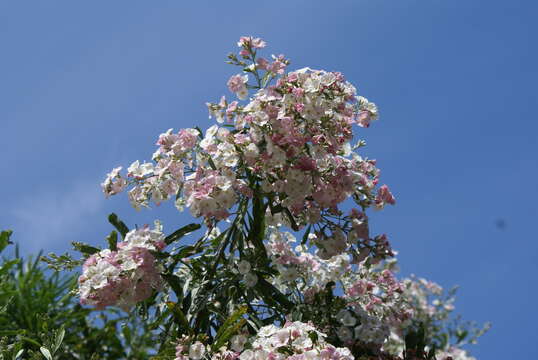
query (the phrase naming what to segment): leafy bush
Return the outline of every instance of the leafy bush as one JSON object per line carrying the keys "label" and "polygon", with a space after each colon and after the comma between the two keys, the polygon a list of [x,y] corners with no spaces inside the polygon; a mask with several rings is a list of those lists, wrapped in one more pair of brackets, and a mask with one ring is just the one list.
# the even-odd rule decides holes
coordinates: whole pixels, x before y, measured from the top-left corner
{"label": "leafy bush", "polygon": [[[342,360],[363,359],[394,360],[473,359],[461,346],[474,341],[486,330],[453,318],[453,293],[444,294],[439,285],[421,278],[398,279],[395,254],[386,234],[371,235],[367,211],[397,203],[388,186],[379,184],[380,176],[376,161],[359,156],[358,150],[366,144],[360,140],[354,145],[354,124],[366,129],[378,116],[377,106],[362,96],[340,73],[306,68],[286,73],[290,61],[281,55],[268,60],[258,54],[267,44],[259,38],[243,37],[238,41],[239,54],[230,54],[227,62],[242,69],[226,83],[238,100],[207,103],[209,112],[218,122],[204,132],[197,127],[161,133],[151,163],[134,161],[123,175],[121,166],[113,169],[101,185],[106,196],[116,195],[129,188],[128,199],[136,209],[171,200],[180,211],[187,207],[199,223],[188,224],[166,235],[161,222],[131,229],[113,213],[108,220],[115,227],[106,239],[107,247],[99,248],[80,243],[72,243],[83,259],[74,261],[68,254],[43,258],[52,268],[68,270],[82,264],[77,291],[81,304],[95,309],[97,314],[75,303],[70,292],[76,281],[72,275],[45,274],[36,261],[16,259],[5,261],[4,306],[0,327],[11,347],[5,356],[12,356],[22,350],[35,357],[119,359],[216,360]],[[184,236],[197,235],[183,244]]]}
{"label": "leafy bush", "polygon": [[[97,313],[80,305],[74,291],[76,287],[77,274],[47,271],[39,262],[39,257],[22,259],[16,249],[14,259],[4,259],[0,268],[0,359],[12,359],[17,358],[43,359],[44,354],[50,354],[53,359],[118,359],[128,357],[134,359],[147,359],[149,349],[153,348],[150,332],[145,333],[145,325],[137,316],[127,316],[113,309]],[[0,252],[10,243],[11,231],[2,231],[0,238]],[[123,334],[132,334],[127,342]]]}

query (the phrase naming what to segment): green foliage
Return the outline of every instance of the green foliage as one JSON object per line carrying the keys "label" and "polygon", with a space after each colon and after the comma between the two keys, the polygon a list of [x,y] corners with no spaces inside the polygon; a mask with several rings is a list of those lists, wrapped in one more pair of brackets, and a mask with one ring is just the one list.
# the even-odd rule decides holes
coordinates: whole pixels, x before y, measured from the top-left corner
{"label": "green foliage", "polygon": [[167,246],[168,245],[180,239],[184,236],[188,234],[201,228],[200,224],[191,223],[177,230],[165,238],[165,242]]}
{"label": "green foliage", "polygon": [[109,222],[115,227],[122,236],[124,239],[129,230],[128,228],[123,221],[121,221],[115,213],[111,213],[108,218]]}
{"label": "green foliage", "polygon": [[428,339],[426,333],[426,328],[423,323],[419,323],[414,326],[408,331],[405,337],[405,343],[404,360],[408,359],[413,360],[417,358],[431,360],[435,360],[435,352],[436,348],[435,345],[428,350]]}
{"label": "green foliage", "polygon": [[[153,335],[146,327],[146,318],[141,318],[136,314],[123,315],[117,311],[96,312],[80,306],[74,292],[77,277],[73,274],[48,271],[39,264],[39,257],[22,259],[16,247],[13,259],[3,258],[0,264],[0,360],[31,359],[52,359],[56,360],[79,359],[147,359],[151,350],[154,346]],[[4,249],[10,242],[11,231],[3,231],[0,235],[0,249]],[[75,262],[67,254],[55,258],[71,267]]]}
{"label": "green foliage", "polygon": [[[185,338],[198,340],[211,345],[211,350],[216,351],[238,333],[255,334],[260,327],[271,324],[283,325],[286,320],[312,322],[327,333],[327,341],[336,346],[346,346],[337,334],[341,324],[336,315],[349,304],[340,296],[335,282],[330,282],[307,303],[298,289],[287,290],[276,287],[270,280],[278,271],[269,259],[264,246],[267,227],[264,215],[266,211],[288,213],[285,208],[273,208],[260,196],[241,202],[228,228],[221,232],[208,232],[191,244],[181,246],[177,242],[185,236],[201,228],[200,224],[190,224],[177,229],[163,239],[170,250],[152,252],[161,264],[161,275],[167,285],[163,292],[156,293],[134,307],[128,314],[118,309],[110,308],[105,311],[96,311],[79,306],[74,292],[77,277],[69,271],[83,264],[83,260],[102,249],[75,241],[72,246],[83,255],[83,259],[74,261],[68,253],[40,258],[55,272],[43,269],[33,258],[22,259],[16,250],[14,259],[4,259],[0,267],[0,360],[9,359],[136,359],[173,360],[178,339]],[[466,342],[472,342],[485,331],[455,319],[453,324],[449,323],[448,311],[442,311],[442,303],[452,304],[453,291],[440,300],[436,317],[415,313],[415,323],[405,330],[405,344],[404,359],[434,360],[436,349],[446,348],[448,344],[462,345]],[[115,228],[105,240],[111,250],[117,249],[119,234],[124,239],[129,229],[114,213],[108,219]],[[378,355],[378,351],[367,344],[357,343],[349,348],[358,360]],[[238,259],[249,261],[257,282],[248,286],[238,268]],[[11,232],[5,231],[0,234],[0,250],[9,245]],[[305,230],[301,243],[306,243],[311,228]],[[291,350],[285,347],[277,349],[284,354],[292,354]],[[312,341],[317,342],[317,335],[312,333]]]}
{"label": "green foliage", "polygon": [[243,317],[247,311],[248,308],[246,306],[242,306],[231,315],[222,325],[215,336],[215,341],[212,347],[214,351],[215,351],[227,343],[227,341],[241,329],[244,325],[246,321]]}

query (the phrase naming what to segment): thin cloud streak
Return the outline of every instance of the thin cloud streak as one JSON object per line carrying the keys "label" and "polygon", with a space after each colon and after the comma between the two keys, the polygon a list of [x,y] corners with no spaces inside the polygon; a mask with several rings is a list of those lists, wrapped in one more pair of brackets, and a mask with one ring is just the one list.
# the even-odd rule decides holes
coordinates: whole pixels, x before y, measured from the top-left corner
{"label": "thin cloud streak", "polygon": [[22,199],[17,207],[11,212],[14,222],[12,227],[17,240],[25,252],[34,252],[43,249],[51,250],[55,248],[65,248],[65,243],[75,238],[90,227],[92,223],[91,219],[103,206],[104,198],[98,185],[99,181],[91,181],[83,180],[74,183],[69,189],[52,188]]}

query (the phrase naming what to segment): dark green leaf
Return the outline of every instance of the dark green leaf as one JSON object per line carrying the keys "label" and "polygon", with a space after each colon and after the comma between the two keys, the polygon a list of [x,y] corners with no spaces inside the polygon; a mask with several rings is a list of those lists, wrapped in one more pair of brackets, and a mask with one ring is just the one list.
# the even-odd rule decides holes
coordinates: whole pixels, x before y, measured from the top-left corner
{"label": "dark green leaf", "polygon": [[107,241],[109,245],[109,249],[112,251],[116,251],[117,249],[117,233],[115,230],[111,230],[113,231],[107,236]]}
{"label": "dark green leaf", "polygon": [[183,327],[185,331],[192,335],[194,334],[194,332],[190,326],[188,321],[183,312],[178,304],[170,301],[169,300],[166,304],[170,311],[171,310],[175,320],[178,323]]}
{"label": "dark green leaf", "polygon": [[109,222],[115,227],[122,236],[122,238],[125,238],[126,234],[129,232],[129,228],[125,225],[125,223],[121,221],[115,213],[111,213],[108,218]]}
{"label": "dark green leaf", "polygon": [[165,238],[165,243],[168,245],[175,241],[192,232],[201,228],[201,224],[191,223],[177,230]]}
{"label": "dark green leaf", "polygon": [[247,311],[247,306],[242,306],[238,309],[228,317],[219,329],[215,337],[215,341],[212,347],[214,351],[218,349],[224,345],[230,338],[232,336],[243,327],[246,320],[242,318]]}
{"label": "dark green leaf", "polygon": [[204,138],[203,133],[203,132],[200,127],[196,126],[195,128],[198,132],[199,133],[198,135],[200,139],[203,139]]}
{"label": "dark green leaf", "polygon": [[0,252],[4,250],[7,245],[11,244],[10,237],[12,235],[12,231],[10,230],[5,230],[7,231],[2,231],[0,234]]}
{"label": "dark green leaf", "polygon": [[310,233],[312,225],[309,225],[307,229],[306,229],[302,239],[301,244],[302,245],[306,244],[306,243],[308,240],[308,236]]}
{"label": "dark green leaf", "polygon": [[53,353],[57,352],[61,345],[63,341],[65,334],[65,330],[63,326],[57,331],[57,333],[56,334],[54,347],[53,352]]}
{"label": "dark green leaf", "polygon": [[284,208],[284,210],[287,215],[290,222],[291,226],[294,231],[299,231],[299,228],[296,222],[294,217],[291,213],[288,208]]}
{"label": "dark green leaf", "polygon": [[94,254],[100,251],[100,249],[86,244],[81,242],[72,242],[72,247],[73,245],[74,250],[78,251],[87,256]]}
{"label": "dark green leaf", "polygon": [[15,259],[11,260],[6,260],[0,267],[0,275],[2,275],[4,274],[12,268],[12,267],[20,262],[20,259]]}

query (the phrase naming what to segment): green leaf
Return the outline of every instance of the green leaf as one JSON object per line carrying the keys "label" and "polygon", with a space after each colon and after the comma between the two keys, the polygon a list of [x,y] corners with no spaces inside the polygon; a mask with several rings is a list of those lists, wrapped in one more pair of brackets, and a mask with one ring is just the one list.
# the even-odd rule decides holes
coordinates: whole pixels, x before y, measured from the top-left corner
{"label": "green leaf", "polygon": [[289,346],[282,346],[277,348],[277,352],[281,353],[285,355],[290,355],[290,356],[294,354],[294,351],[289,348]]}
{"label": "green leaf", "polygon": [[10,230],[5,230],[7,231],[2,231],[0,234],[0,252],[4,250],[6,246],[12,243],[10,240],[10,236],[12,235],[12,231]]}
{"label": "green leaf", "polygon": [[60,347],[63,341],[65,334],[65,330],[63,326],[62,326],[56,334],[55,340],[54,351],[53,350],[54,354]]}
{"label": "green leaf", "polygon": [[258,281],[256,285],[256,289],[263,295],[263,300],[268,302],[277,303],[284,307],[288,312],[292,309],[294,304],[289,300],[287,296],[286,296],[271,284],[264,279],[260,276],[258,276]]}
{"label": "green leaf", "polygon": [[313,344],[317,344],[318,342],[318,334],[314,331],[312,331],[308,333],[308,335],[311,340]]}
{"label": "green leaf", "polygon": [[304,234],[302,239],[301,244],[302,245],[306,244],[306,243],[308,240],[308,236],[310,233],[312,225],[309,225]]}
{"label": "green leaf", "polygon": [[49,350],[46,348],[42,346],[41,345],[40,350],[41,352],[47,360],[52,360],[52,356]]}
{"label": "green leaf", "polygon": [[24,349],[20,349],[16,354],[15,356],[14,354],[13,360],[16,360],[20,358],[24,352]]}
{"label": "green leaf", "polygon": [[468,330],[462,329],[458,329],[456,332],[457,341],[460,342],[461,342],[468,336],[469,332]]}
{"label": "green leaf", "polygon": [[[252,217],[249,217],[250,221],[250,225],[249,239],[251,243],[255,246],[256,252],[259,257],[263,258],[264,262],[268,263],[269,261],[263,241],[265,234],[266,225],[265,224],[265,212],[266,206],[264,206],[263,202],[257,195],[252,198],[253,205],[252,212]],[[257,186],[256,194],[259,191]]]}
{"label": "green leaf", "polygon": [[216,170],[217,168],[211,157],[207,157],[208,162],[210,166],[213,169],[211,170]]}
{"label": "green leaf", "polygon": [[148,325],[148,330],[153,330],[157,329],[166,318],[166,317],[170,315],[170,311],[171,310],[167,309],[161,313],[154,322],[153,322]]}
{"label": "green leaf", "polygon": [[116,231],[115,230],[111,230],[113,231],[107,236],[107,241],[109,245],[109,249],[112,251],[116,251],[117,249],[117,239],[118,235]]}
{"label": "green leaf", "polygon": [[115,227],[122,236],[122,238],[125,238],[126,234],[129,232],[129,228],[125,225],[125,223],[121,221],[115,213],[111,213],[108,218],[109,222]]}
{"label": "green leaf", "polygon": [[296,222],[294,217],[291,213],[288,208],[284,208],[284,210],[288,217],[290,221],[292,229],[295,231],[299,231],[299,228]]}
{"label": "green leaf", "polygon": [[14,259],[12,260],[8,260],[4,261],[4,262],[0,268],[0,275],[2,275],[8,272],[12,267],[20,262],[20,259]]}
{"label": "green leaf", "polygon": [[270,210],[272,215],[274,215],[283,211],[285,209],[280,205],[282,204],[279,204],[275,206],[273,206],[272,201],[269,201]]}
{"label": "green leaf", "polygon": [[247,306],[242,306],[238,309],[228,317],[219,329],[215,337],[215,341],[212,347],[214,351],[218,349],[224,345],[235,333],[243,327],[247,320],[241,317],[247,312]]}
{"label": "green leaf", "polygon": [[123,336],[126,341],[127,344],[131,344],[132,340],[132,336],[130,327],[125,323],[123,323],[121,327],[122,327],[122,332]]}
{"label": "green leaf", "polygon": [[53,253],[49,253],[48,256],[40,256],[40,260],[46,263],[48,267],[57,271],[65,270],[69,271],[83,264],[84,260],[74,260],[67,252],[59,256]]}
{"label": "green leaf", "polygon": [[165,238],[165,243],[168,245],[175,241],[192,232],[201,228],[201,224],[191,223],[177,230]]}
{"label": "green leaf", "polygon": [[190,334],[193,336],[194,332],[190,326],[188,321],[183,312],[178,304],[174,302],[169,301],[165,303],[170,311],[171,310],[175,320]]}
{"label": "green leaf", "polygon": [[97,253],[101,250],[100,249],[81,242],[72,242],[72,247],[73,245],[74,250],[78,251],[87,256]]}
{"label": "green leaf", "polygon": [[179,299],[183,299],[182,281],[178,276],[171,274],[161,274],[161,275],[172,289],[178,298]]}
{"label": "green leaf", "polygon": [[203,132],[200,127],[196,126],[195,128],[198,132],[199,133],[198,135],[200,139],[203,139],[204,138],[203,133]]}
{"label": "green leaf", "polygon": [[180,247],[179,251],[175,254],[173,255],[173,259],[176,260],[181,260],[181,259],[189,257],[195,254],[200,250],[194,246],[190,245],[186,246]]}

